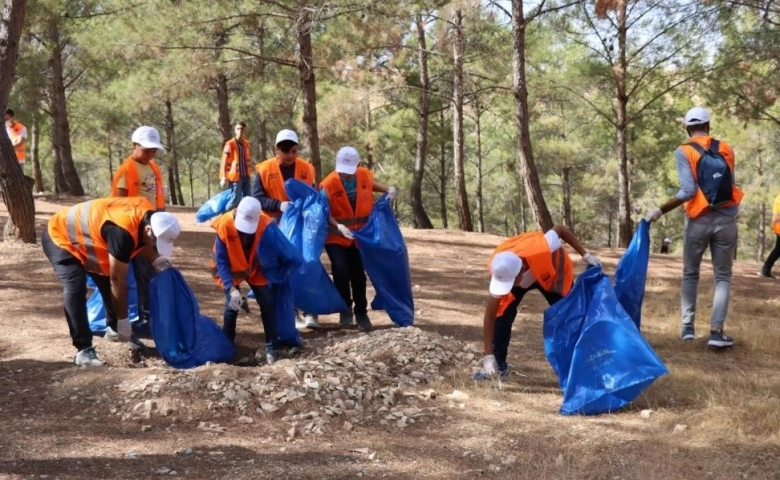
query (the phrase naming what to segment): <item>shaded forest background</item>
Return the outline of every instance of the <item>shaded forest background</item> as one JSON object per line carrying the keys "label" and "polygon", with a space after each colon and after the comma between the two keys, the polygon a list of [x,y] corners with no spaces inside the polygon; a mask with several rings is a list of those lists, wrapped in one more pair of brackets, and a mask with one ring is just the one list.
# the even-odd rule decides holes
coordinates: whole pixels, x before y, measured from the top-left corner
{"label": "shaded forest background", "polygon": [[[770,1],[519,1],[325,1],[43,0],[27,3],[13,84],[7,104],[29,131],[27,174],[36,180],[35,190],[69,195],[108,195],[113,172],[130,152],[130,133],[141,124],[157,126],[169,148],[157,158],[166,175],[168,204],[197,206],[219,191],[217,171],[223,142],[232,136],[235,121],[247,122],[255,162],[272,156],[276,131],[293,127],[301,137],[301,156],[312,161],[320,179],[332,170],[336,150],[353,144],[381,182],[398,186],[397,216],[402,224],[422,228],[453,228],[507,235],[564,222],[586,243],[599,246],[625,246],[639,218],[677,192],[673,148],[687,140],[681,119],[689,107],[702,104],[710,110],[714,135],[733,144],[737,158],[737,181],[746,193],[740,216],[739,256],[760,260],[771,239],[771,204],[780,184],[777,179],[780,111],[777,107],[780,8]],[[681,209],[665,216],[653,230],[654,242],[679,236],[684,219]]]}

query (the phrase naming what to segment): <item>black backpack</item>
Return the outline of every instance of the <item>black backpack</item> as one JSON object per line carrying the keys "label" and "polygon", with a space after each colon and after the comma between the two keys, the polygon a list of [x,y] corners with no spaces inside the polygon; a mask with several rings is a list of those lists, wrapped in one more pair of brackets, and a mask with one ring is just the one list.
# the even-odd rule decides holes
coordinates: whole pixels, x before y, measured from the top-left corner
{"label": "black backpack", "polygon": [[705,150],[702,146],[694,142],[688,143],[688,145],[694,148],[701,156],[697,165],[696,176],[698,185],[708,202],[711,209],[719,208],[733,199],[732,193],[733,179],[731,170],[728,164],[724,158],[719,152],[719,141],[713,139],[709,148]]}

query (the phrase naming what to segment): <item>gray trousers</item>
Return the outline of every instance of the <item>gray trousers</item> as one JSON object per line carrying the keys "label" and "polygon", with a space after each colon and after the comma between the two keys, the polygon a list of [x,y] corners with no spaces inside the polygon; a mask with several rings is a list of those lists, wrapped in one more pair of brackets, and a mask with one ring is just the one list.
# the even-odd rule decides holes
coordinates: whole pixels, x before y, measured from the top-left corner
{"label": "gray trousers", "polygon": [[738,229],[735,216],[722,214],[717,212],[708,212],[695,219],[686,219],[684,234],[683,263],[683,272],[681,290],[681,312],[683,325],[694,324],[701,262],[705,251],[709,247],[711,255],[715,283],[711,322],[711,330],[722,330],[728,313],[733,257],[736,246]]}

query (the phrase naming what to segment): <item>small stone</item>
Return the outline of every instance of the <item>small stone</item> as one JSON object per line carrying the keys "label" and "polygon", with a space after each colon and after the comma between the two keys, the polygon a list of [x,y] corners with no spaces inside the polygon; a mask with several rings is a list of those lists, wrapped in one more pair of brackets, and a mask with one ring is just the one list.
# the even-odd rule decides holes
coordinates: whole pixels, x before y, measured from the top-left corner
{"label": "small stone", "polygon": [[687,425],[681,424],[676,424],[673,430],[673,434],[677,434],[684,433],[687,429]]}
{"label": "small stone", "polygon": [[194,454],[194,450],[191,448],[187,448],[184,452],[185,455],[190,456]]}
{"label": "small stone", "polygon": [[144,425],[141,427],[141,431],[143,432],[147,432],[152,430],[152,426],[150,425]]}
{"label": "small stone", "polygon": [[463,392],[458,390],[454,390],[453,392],[447,395],[447,398],[454,401],[458,402],[462,402],[468,399],[469,395]]}
{"label": "small stone", "polygon": [[640,417],[644,419],[649,419],[651,416],[653,412],[653,410],[649,409],[645,409],[640,412]]}
{"label": "small stone", "polygon": [[250,424],[254,423],[254,419],[252,417],[246,416],[240,416],[237,421],[238,421],[238,423],[246,424]]}
{"label": "small stone", "polygon": [[345,421],[343,426],[344,430],[349,431],[353,430],[353,426],[350,422],[346,421]]}

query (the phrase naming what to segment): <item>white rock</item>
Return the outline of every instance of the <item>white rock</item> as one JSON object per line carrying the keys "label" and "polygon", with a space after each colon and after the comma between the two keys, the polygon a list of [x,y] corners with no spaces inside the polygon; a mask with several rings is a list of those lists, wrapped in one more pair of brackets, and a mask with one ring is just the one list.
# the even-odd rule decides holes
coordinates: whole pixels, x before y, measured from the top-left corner
{"label": "white rock", "polygon": [[687,429],[688,428],[687,425],[681,424],[676,424],[673,430],[673,434],[677,434],[684,433]]}
{"label": "white rock", "polygon": [[469,395],[463,392],[458,390],[454,390],[453,392],[447,395],[447,398],[456,402],[461,402],[469,399]]}
{"label": "white rock", "polygon": [[246,416],[241,416],[237,419],[238,423],[246,424],[250,424],[254,423],[254,419],[252,417]]}
{"label": "white rock", "polygon": [[649,409],[645,409],[640,412],[640,417],[644,419],[649,419],[651,416],[653,412],[653,410]]}

